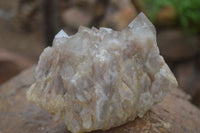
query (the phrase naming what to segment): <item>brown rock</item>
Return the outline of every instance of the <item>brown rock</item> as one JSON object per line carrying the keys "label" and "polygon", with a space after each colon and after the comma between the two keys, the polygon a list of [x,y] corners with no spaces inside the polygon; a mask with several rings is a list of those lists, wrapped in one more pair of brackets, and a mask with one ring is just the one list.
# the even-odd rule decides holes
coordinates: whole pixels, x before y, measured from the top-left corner
{"label": "brown rock", "polygon": [[33,62],[32,62],[25,58],[15,54],[2,49],[0,49],[0,84],[4,82],[10,78],[16,75],[23,70],[27,68],[28,68],[33,65]]}
{"label": "brown rock", "polygon": [[[52,116],[47,112],[34,104],[26,100],[25,93],[29,86],[34,82],[34,78],[33,73],[34,68],[25,71],[19,75],[8,82],[0,86],[0,133],[13,133],[13,131],[16,133],[42,133],[46,132],[51,133],[69,133],[65,126],[62,122],[53,120]],[[191,104],[186,100],[187,97],[188,96],[178,89],[174,89],[170,95],[166,96],[164,100],[159,104],[155,106],[142,118],[138,118],[134,121],[126,124],[122,126],[105,131],[96,131],[92,133],[130,133],[159,132],[166,133],[177,132],[186,133],[190,132],[195,133],[200,133],[200,110]]]}

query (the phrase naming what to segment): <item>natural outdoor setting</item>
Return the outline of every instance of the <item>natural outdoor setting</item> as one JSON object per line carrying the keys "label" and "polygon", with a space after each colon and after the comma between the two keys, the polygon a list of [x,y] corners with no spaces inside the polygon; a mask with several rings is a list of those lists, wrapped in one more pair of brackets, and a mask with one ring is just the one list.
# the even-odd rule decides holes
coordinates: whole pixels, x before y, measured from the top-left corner
{"label": "natural outdoor setting", "polygon": [[83,133],[87,132],[98,133],[200,133],[200,0],[0,0],[0,133]]}

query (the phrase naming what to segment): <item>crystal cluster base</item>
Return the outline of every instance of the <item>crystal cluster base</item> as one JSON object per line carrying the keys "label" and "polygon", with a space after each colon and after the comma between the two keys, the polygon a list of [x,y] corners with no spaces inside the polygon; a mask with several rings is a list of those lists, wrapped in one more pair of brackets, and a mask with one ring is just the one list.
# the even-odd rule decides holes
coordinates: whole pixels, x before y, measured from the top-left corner
{"label": "crystal cluster base", "polygon": [[96,130],[104,130],[121,125],[129,121],[133,121],[137,116],[141,117],[156,103],[160,102],[171,89],[177,87],[177,82],[174,76],[165,62],[162,56],[160,56],[156,41],[156,32],[154,27],[144,14],[140,13],[123,31],[117,31],[107,28],[102,28],[98,29],[94,28],[90,29],[85,27],[80,27],[78,32],[74,36],[69,36],[63,31],[62,31],[56,35],[52,47],[47,47],[41,55],[36,70],[36,81],[30,88],[27,93],[27,98],[53,114],[58,118],[63,119],[67,127],[71,132],[76,133],[86,132]]}

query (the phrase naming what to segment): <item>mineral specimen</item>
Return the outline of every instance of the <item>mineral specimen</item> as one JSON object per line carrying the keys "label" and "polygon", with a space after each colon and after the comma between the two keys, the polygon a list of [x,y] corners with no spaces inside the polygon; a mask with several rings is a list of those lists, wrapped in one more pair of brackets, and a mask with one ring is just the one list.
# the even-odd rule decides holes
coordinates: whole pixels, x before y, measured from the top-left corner
{"label": "mineral specimen", "polygon": [[68,129],[69,130],[74,133],[86,132],[96,130],[104,130],[121,125],[129,121],[134,120],[137,116],[142,117],[155,103],[160,102],[169,91],[177,86],[177,82],[174,76],[165,62],[162,56],[160,56],[156,41],[156,32],[154,27],[144,14],[140,13],[128,26],[128,27],[121,31],[115,31],[109,28],[91,29],[83,27],[80,27],[78,32],[72,36],[68,36],[64,31],[60,31],[55,37],[52,47],[47,47],[41,55],[36,70],[36,81],[30,88],[27,93],[27,98],[53,114],[58,118],[63,119]]}

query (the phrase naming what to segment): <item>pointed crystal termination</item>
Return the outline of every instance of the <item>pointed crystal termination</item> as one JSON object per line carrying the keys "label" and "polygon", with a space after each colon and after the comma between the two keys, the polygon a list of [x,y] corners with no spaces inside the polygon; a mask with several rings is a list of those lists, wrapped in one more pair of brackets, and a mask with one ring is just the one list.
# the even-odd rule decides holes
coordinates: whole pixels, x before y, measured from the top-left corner
{"label": "pointed crystal termination", "polygon": [[58,38],[66,37],[64,38],[69,38],[69,36],[63,31],[65,30],[60,30],[59,33],[58,32],[55,36],[55,38],[59,39]]}
{"label": "pointed crystal termination", "polygon": [[154,33],[155,35],[156,33],[156,31],[154,26],[150,21],[144,14],[144,13],[141,12],[128,26],[129,27],[132,29],[139,29],[139,31],[142,27],[143,29],[148,28],[146,29]]}
{"label": "pointed crystal termination", "polygon": [[54,45],[55,47],[60,45],[61,43],[61,45],[65,43],[69,38],[69,36],[67,35],[68,34],[63,31],[65,30],[60,30],[55,36],[53,43],[53,47]]}
{"label": "pointed crystal termination", "polygon": [[95,130],[104,130],[121,125],[129,121],[134,120],[137,116],[141,117],[156,103],[160,102],[170,91],[172,89],[177,87],[177,82],[174,76],[165,62],[162,56],[160,56],[156,41],[155,28],[143,13],[141,13],[130,23],[128,27],[121,31],[115,31],[111,29],[103,28],[98,29],[94,28],[90,29],[84,27],[80,27],[78,33],[69,37],[62,31],[57,35],[55,37],[53,47],[46,48],[41,55],[36,70],[36,81],[30,88],[27,93],[27,98],[53,114],[58,118],[63,119],[67,127],[71,132],[76,133],[87,132]]}
{"label": "pointed crystal termination", "polygon": [[142,27],[151,27],[149,26],[155,27],[153,25],[149,20],[144,14],[144,13],[141,12],[141,13],[127,26],[131,28],[135,27],[139,27],[137,26]]}

